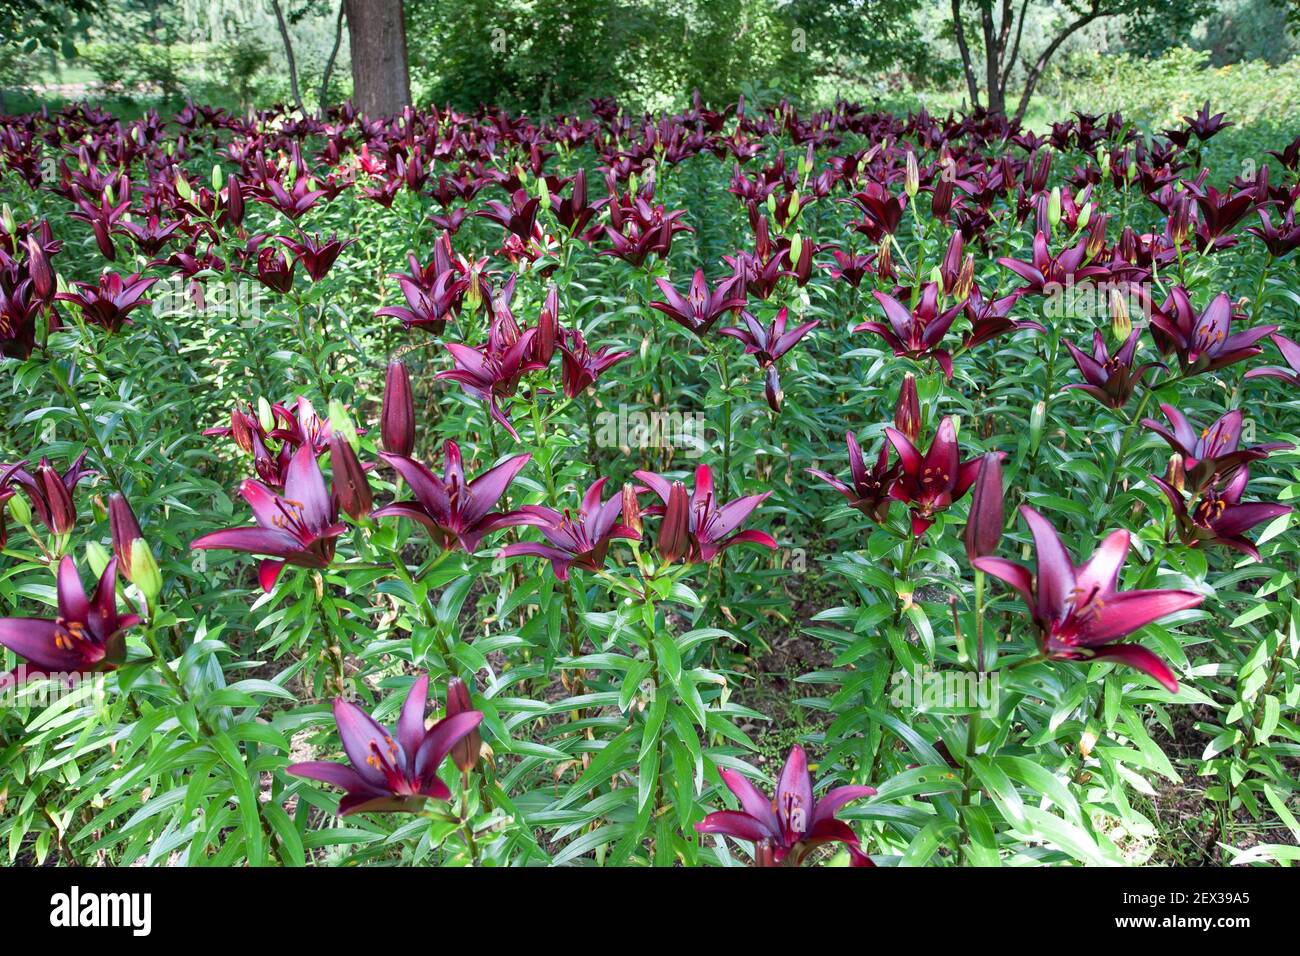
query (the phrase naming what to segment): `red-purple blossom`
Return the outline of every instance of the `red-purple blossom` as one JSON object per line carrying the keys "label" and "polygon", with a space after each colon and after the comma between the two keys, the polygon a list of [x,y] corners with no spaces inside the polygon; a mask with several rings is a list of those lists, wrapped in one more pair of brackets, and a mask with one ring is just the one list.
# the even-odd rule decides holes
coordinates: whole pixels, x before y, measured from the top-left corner
{"label": "red-purple blossom", "polygon": [[88,600],[73,558],[65,556],[59,564],[57,576],[58,611],[54,619],[15,617],[0,619],[0,644],[24,658],[28,662],[6,677],[18,684],[41,677],[58,677],[69,679],[80,673],[110,671],[122,664],[126,656],[125,631],[141,621],[135,613],[119,615],[116,604],[117,561],[109,560],[92,595]]}
{"label": "red-purple blossom", "polygon": [[1289,443],[1273,443],[1240,448],[1244,416],[1240,409],[1232,410],[1198,433],[1181,411],[1169,404],[1161,403],[1160,408],[1172,426],[1172,430],[1150,418],[1144,418],[1140,424],[1161,436],[1181,458],[1188,487],[1198,492],[1217,480],[1229,478],[1244,464],[1265,458],[1273,451],[1292,448]]}
{"label": "red-purple blossom", "polygon": [[1173,673],[1165,662],[1141,645],[1117,643],[1129,634],[1164,616],[1200,605],[1204,596],[1185,590],[1118,590],[1119,574],[1129,548],[1130,534],[1122,529],[1109,534],[1087,563],[1075,566],[1052,525],[1035,510],[1023,505],[1020,510],[1033,535],[1037,561],[1035,573],[1019,564],[992,556],[974,558],[974,566],[1008,584],[1023,598],[1037,628],[1039,652],[1052,659],[1082,661],[1098,659],[1129,665],[1157,679],[1170,693],[1177,693],[1178,685]]}
{"label": "red-purple blossom", "polygon": [[951,355],[939,346],[944,336],[961,310],[961,306],[955,306],[941,313],[938,309],[939,290],[936,283],[927,283],[914,310],[909,309],[892,296],[878,290],[872,293],[888,318],[888,324],[873,320],[861,323],[853,328],[853,332],[868,331],[880,336],[897,356],[921,360],[931,357],[937,362],[947,378],[951,378],[953,371]]}
{"label": "red-purple blossom", "polygon": [[301,567],[318,569],[327,567],[334,556],[336,538],[346,531],[346,526],[337,521],[337,500],[328,491],[317,460],[317,453],[311,444],[303,444],[293,455],[286,472],[283,497],[258,480],[244,480],[239,492],[251,507],[258,526],[232,528],[203,535],[190,544],[192,550],[229,550],[269,556],[259,563],[258,580],[265,591],[271,591],[286,563]]}
{"label": "red-purple blossom", "polygon": [[1121,409],[1126,405],[1136,388],[1151,369],[1161,364],[1157,362],[1149,362],[1134,366],[1135,353],[1141,334],[1136,328],[1112,357],[1109,353],[1102,332],[1094,329],[1093,353],[1090,357],[1068,340],[1066,345],[1085,381],[1062,386],[1064,391],[1076,389],[1086,393],[1108,408]]}
{"label": "red-purple blossom", "polygon": [[899,455],[900,474],[890,489],[891,496],[910,507],[912,533],[918,538],[929,529],[938,513],[965,495],[977,476],[980,458],[960,462],[955,426],[950,416],[944,416],[924,457],[907,436],[893,428],[886,428],[886,436]]}
{"label": "red-purple blossom", "polygon": [[1300,345],[1276,332],[1269,337],[1277,347],[1288,367],[1266,366],[1248,370],[1245,375],[1245,379],[1269,377],[1281,380],[1300,388]]}
{"label": "red-purple blossom", "polygon": [[545,539],[545,543],[523,541],[510,544],[501,550],[500,557],[528,555],[549,559],[556,578],[563,581],[568,579],[571,566],[595,572],[604,567],[609,544],[614,538],[640,540],[641,534],[621,522],[623,501],[621,493],[602,503],[601,494],[607,479],[602,477],[588,488],[576,515],[566,508],[563,513],[539,505],[525,505],[520,510],[532,519],[528,523],[538,528]]}
{"label": "red-purple blossom", "polygon": [[1261,559],[1258,550],[1244,534],[1258,524],[1291,512],[1291,506],[1274,503],[1242,503],[1241,499],[1249,479],[1248,467],[1242,466],[1222,487],[1212,483],[1195,494],[1189,502],[1177,488],[1157,476],[1150,476],[1166,496],[1171,504],[1182,542],[1189,547],[1205,544],[1217,543],[1247,555],[1257,561]]}
{"label": "red-purple blossom", "polygon": [[292,252],[297,262],[302,264],[305,270],[313,282],[318,282],[327,275],[343,249],[357,241],[354,237],[340,241],[333,232],[327,240],[322,240],[319,235],[314,235],[303,233],[300,239],[282,236],[272,237],[276,241]]}
{"label": "red-purple blossom", "polygon": [[117,273],[105,273],[100,276],[97,284],[81,282],[74,283],[76,291],[56,293],[55,299],[70,302],[80,307],[87,322],[104,328],[111,332],[118,332],[124,324],[130,323],[127,316],[137,308],[150,304],[150,300],[142,298],[148,289],[159,280],[155,278],[143,278],[137,273],[124,278]]}
{"label": "red-purple blossom", "polygon": [[450,701],[447,716],[426,729],[425,720],[429,683],[427,673],[415,679],[401,709],[395,732],[390,732],[357,705],[339,698],[334,701],[333,712],[343,749],[351,765],[320,761],[297,763],[286,768],[291,775],[330,784],[345,791],[338,808],[340,817],[360,812],[420,812],[429,799],[448,801],[452,793],[437,773],[454,747],[476,730],[484,715],[477,710],[460,710],[452,715]]}
{"label": "red-purple blossom", "polygon": [[400,455],[381,453],[380,457],[393,466],[406,482],[414,497],[385,506],[373,512],[373,517],[402,517],[417,521],[427,529],[436,546],[443,550],[461,549],[470,554],[475,552],[484,536],[501,528],[533,523],[532,515],[520,510],[498,513],[492,511],[516,476],[532,457],[528,453],[510,458],[467,482],[458,445],[449,439],[444,445],[444,474],[440,478],[419,461]]}
{"label": "red-purple blossom", "polygon": [[686,510],[685,521],[679,525],[677,515],[665,513],[676,486],[681,485],[654,473],[638,470],[633,474],[664,502],[644,510],[646,514],[665,515],[659,534],[672,537],[684,532],[686,545],[681,555],[687,563],[707,563],[724,550],[740,543],[754,543],[775,550],[777,543],[768,533],[756,530],[737,530],[757,507],[770,496],[771,492],[746,496],[721,505],[714,496],[712,470],[706,465],[700,465],[695,472],[695,485]]}
{"label": "red-purple blossom", "polygon": [[883,442],[874,464],[870,469],[866,466],[861,448],[853,432],[849,431],[845,435],[847,445],[851,485],[823,471],[807,468],[808,473],[824,481],[843,495],[851,507],[859,511],[878,524],[883,524],[887,518],[890,505],[893,499],[889,493],[900,473],[898,463],[889,463],[889,444]]}
{"label": "red-purple blossom", "polygon": [[590,348],[580,331],[576,329],[563,329],[558,347],[561,354],[563,390],[566,397],[570,399],[575,398],[596,382],[604,372],[618,362],[630,356],[632,351],[614,351],[609,347]]}
{"label": "red-purple blossom", "polygon": [[1177,353],[1184,375],[1222,368],[1261,353],[1263,349],[1255,344],[1261,338],[1277,330],[1277,325],[1260,326],[1235,333],[1230,329],[1233,318],[1232,302],[1227,293],[1219,293],[1201,313],[1196,312],[1183,288],[1176,285],[1162,309],[1151,309],[1150,321],[1152,328],[1163,334],[1163,341],[1157,335],[1157,344],[1165,351]]}
{"label": "red-purple blossom", "polygon": [[719,770],[723,781],[739,802],[741,810],[714,811],[694,826],[700,834],[722,834],[753,844],[754,866],[799,866],[811,850],[826,843],[844,843],[852,850],[858,850],[859,840],[850,827],[834,816],[847,803],[874,795],[877,791],[869,786],[844,786],[831,789],[819,799],[815,797],[805,752],[796,744],[790,751],[771,799],[737,771],[727,768]]}
{"label": "red-purple blossom", "polygon": [[661,291],[667,301],[656,301],[649,303],[650,307],[663,313],[698,336],[704,336],[724,313],[743,308],[746,300],[740,285],[741,277],[733,276],[722,280],[711,293],[702,270],[696,270],[686,295],[682,296],[667,279],[660,278],[656,280]]}

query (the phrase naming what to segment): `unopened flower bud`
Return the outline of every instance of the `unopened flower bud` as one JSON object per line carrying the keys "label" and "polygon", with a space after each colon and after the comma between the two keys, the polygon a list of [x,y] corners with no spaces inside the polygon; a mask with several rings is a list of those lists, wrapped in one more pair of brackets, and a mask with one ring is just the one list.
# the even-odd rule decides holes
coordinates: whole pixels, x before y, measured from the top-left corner
{"label": "unopened flower bud", "polygon": [[689,548],[689,502],[685,487],[679,480],[672,484],[665,512],[660,525],[657,542],[659,553],[665,563],[673,563],[686,555]]}
{"label": "unopened flower bud", "polygon": [[409,456],[413,450],[415,441],[413,396],[408,371],[404,363],[399,360],[388,363],[381,421],[381,439],[384,450],[392,454]]}
{"label": "unopened flower bud", "polygon": [[353,520],[359,520],[370,513],[373,503],[372,495],[364,469],[351,444],[341,435],[336,433],[330,439],[330,449],[333,489],[340,506]]}
{"label": "unopened flower bud", "polygon": [[922,424],[920,403],[914,374],[909,372],[905,374],[897,399],[894,418],[895,428],[907,437],[909,441],[915,442],[920,434]]}
{"label": "unopened flower bud", "polygon": [[641,517],[641,509],[635,488],[631,483],[624,483],[622,490],[622,524],[640,536],[643,530],[643,525]]}
{"label": "unopened flower bud", "polygon": [[1117,289],[1110,289],[1110,301],[1111,331],[1116,340],[1123,341],[1129,337],[1132,331],[1132,322],[1126,297]]}
{"label": "unopened flower bud", "polygon": [[85,550],[86,563],[96,578],[102,575],[112,558],[108,551],[97,541],[86,543]]}
{"label": "unopened flower bud", "polygon": [[138,538],[133,543],[127,564],[121,565],[124,569],[129,567],[129,578],[145,597],[149,605],[153,606],[162,590],[162,579],[159,567],[153,554],[144,538]]}
{"label": "unopened flower bud", "polygon": [[968,559],[990,555],[996,551],[1002,535],[1004,520],[1004,500],[1001,457],[997,452],[989,452],[984,455],[980,461],[971,502],[968,521],[965,532],[965,546]]}
{"label": "unopened flower bud", "polygon": [[31,507],[25,498],[20,495],[15,495],[8,500],[7,506],[9,513],[19,525],[26,527],[30,525],[32,516]]}
{"label": "unopened flower bud", "polygon": [[906,157],[906,166],[904,184],[905,191],[909,198],[914,198],[919,190],[919,170],[917,160],[915,154],[909,150]]}
{"label": "unopened flower bud", "polygon": [[[452,747],[451,756],[457,768],[463,772],[468,772],[476,767],[482,748],[482,738],[476,726],[472,731],[464,736]],[[446,714],[448,718],[474,709],[468,686],[459,677],[453,677],[448,680]]]}
{"label": "unopened flower bud", "polygon": [[275,420],[275,416],[270,403],[265,397],[259,397],[257,404],[258,421],[264,431],[269,432],[275,429],[276,425]]}
{"label": "unopened flower bud", "polygon": [[1030,450],[1031,454],[1036,452],[1041,442],[1046,420],[1046,403],[1040,400],[1033,406],[1030,417]]}
{"label": "unopened flower bud", "polygon": [[1181,454],[1175,453],[1170,456],[1166,472],[1165,482],[1181,494],[1185,489],[1186,477],[1184,460]]}
{"label": "unopened flower bud", "polygon": [[1050,194],[1048,204],[1048,218],[1051,225],[1055,228],[1060,222],[1062,215],[1062,201],[1060,187],[1053,187]]}

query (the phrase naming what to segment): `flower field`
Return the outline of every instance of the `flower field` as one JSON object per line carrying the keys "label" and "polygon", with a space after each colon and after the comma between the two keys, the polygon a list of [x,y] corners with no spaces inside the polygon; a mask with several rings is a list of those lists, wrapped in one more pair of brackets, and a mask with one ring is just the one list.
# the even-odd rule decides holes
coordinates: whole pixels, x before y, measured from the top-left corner
{"label": "flower field", "polygon": [[0,787],[0,842],[6,862],[32,865],[845,866],[1285,864],[1296,860],[1300,617],[1292,501],[1300,494],[1300,138],[1233,168],[1204,162],[1204,146],[1234,121],[1209,105],[1167,130],[1076,112],[1038,134],[995,113],[891,115],[843,100],[824,110],[703,104],[674,113],[634,114],[608,98],[546,121],[496,110],[413,109],[379,120],[338,106],[315,118],[276,108],[239,115],[201,105],[127,121],[87,104],[0,119]]}

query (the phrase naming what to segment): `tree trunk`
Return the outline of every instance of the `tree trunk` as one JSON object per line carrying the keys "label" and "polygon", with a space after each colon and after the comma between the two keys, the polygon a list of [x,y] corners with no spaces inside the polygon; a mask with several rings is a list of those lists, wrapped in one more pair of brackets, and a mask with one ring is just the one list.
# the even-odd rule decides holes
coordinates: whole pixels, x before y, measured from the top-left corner
{"label": "tree trunk", "polygon": [[323,117],[328,107],[328,91],[340,47],[345,14],[345,3],[340,0],[338,11],[332,48],[323,70],[318,99],[318,111]]}
{"label": "tree trunk", "polygon": [[285,18],[279,0],[271,0],[271,5],[276,18],[278,29],[285,52],[288,68],[292,98],[299,111],[303,111],[303,106],[298,79],[295,54]]}
{"label": "tree trunk", "polygon": [[345,0],[350,44],[353,84],[353,102],[361,113],[373,117],[391,116],[398,113],[411,102],[402,0]]}

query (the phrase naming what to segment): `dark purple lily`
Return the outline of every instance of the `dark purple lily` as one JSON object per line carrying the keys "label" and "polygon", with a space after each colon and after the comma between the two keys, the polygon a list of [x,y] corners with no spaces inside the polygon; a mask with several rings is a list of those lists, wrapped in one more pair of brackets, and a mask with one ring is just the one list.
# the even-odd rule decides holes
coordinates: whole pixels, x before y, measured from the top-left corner
{"label": "dark purple lily", "polygon": [[740,313],[745,328],[723,328],[719,333],[736,339],[744,344],[746,354],[754,355],[759,367],[765,370],[766,382],[765,390],[768,403],[774,412],[779,412],[783,395],[780,386],[776,362],[802,338],[820,323],[818,319],[804,323],[787,332],[788,308],[782,307],[768,326],[763,326],[748,310]]}
{"label": "dark purple lily", "polygon": [[115,670],[126,658],[125,631],[141,621],[136,614],[119,615],[115,600],[117,561],[111,559],[103,571],[92,597],[88,600],[72,557],[65,556],[60,562],[57,575],[58,612],[54,619],[16,617],[0,619],[0,643],[28,661],[6,677],[18,684],[41,677],[70,677],[79,673]]}
{"label": "dark purple lily", "polygon": [[926,283],[915,310],[910,310],[891,295],[878,291],[872,292],[890,322],[886,324],[876,321],[868,321],[853,327],[853,332],[868,331],[880,336],[897,356],[921,360],[931,357],[937,362],[947,378],[951,378],[953,371],[951,355],[938,346],[962,308],[958,305],[940,313],[938,309],[939,290],[937,283]]}
{"label": "dark purple lily", "polygon": [[1118,591],[1119,574],[1129,548],[1130,534],[1122,529],[1109,534],[1087,563],[1075,566],[1052,525],[1035,510],[1025,505],[1019,509],[1032,531],[1037,558],[1036,573],[1019,564],[992,556],[974,558],[973,566],[1005,582],[1022,597],[1037,627],[1040,652],[1051,659],[1081,661],[1100,659],[1131,666],[1151,676],[1173,694],[1179,689],[1176,678],[1166,663],[1141,645],[1117,643],[1129,634],[1169,614],[1198,606],[1204,597],[1191,591],[1169,589]]}
{"label": "dark purple lily", "polygon": [[425,674],[415,680],[405,700],[394,732],[390,732],[355,704],[339,698],[334,701],[333,712],[343,749],[351,765],[320,761],[297,763],[287,767],[288,774],[337,786],[346,792],[339,802],[339,816],[362,812],[420,812],[429,799],[449,801],[452,794],[437,772],[456,745],[476,730],[484,715],[477,710],[461,710],[425,728],[425,716],[430,678]]}
{"label": "dark purple lily", "polygon": [[741,284],[742,278],[734,275],[721,281],[711,293],[702,270],[697,270],[684,298],[667,279],[660,278],[656,281],[667,302],[656,301],[649,303],[650,307],[658,310],[698,336],[704,336],[724,313],[743,308],[746,301]]}
{"label": "dark purple lily", "polygon": [[887,518],[890,505],[893,500],[889,492],[900,473],[898,464],[889,465],[889,445],[883,442],[875,463],[870,469],[866,467],[862,451],[856,438],[849,430],[846,434],[851,485],[825,472],[815,469],[807,469],[808,473],[817,477],[841,493],[852,507],[879,524],[883,524]]}
{"label": "dark purple lily", "polygon": [[283,497],[258,480],[244,480],[239,492],[251,507],[258,526],[231,528],[201,536],[189,545],[194,550],[228,550],[269,556],[260,562],[258,570],[259,582],[266,592],[272,591],[285,564],[314,569],[327,568],[334,555],[335,539],[346,531],[346,526],[338,522],[336,501],[328,491],[317,460],[317,452],[309,442],[294,451],[286,472]]}
{"label": "dark purple lily", "polygon": [[[681,483],[671,483],[665,477],[645,471],[635,471],[634,475],[664,502],[646,509],[645,514],[666,515],[659,533],[674,538],[683,533],[686,547],[680,554],[688,563],[707,563],[724,550],[741,543],[755,543],[775,551],[777,543],[768,533],[756,530],[737,531],[755,509],[770,496],[771,492],[747,496],[720,505],[714,495],[711,469],[706,465],[700,465],[695,472],[695,486],[686,511],[684,524],[679,527],[677,514],[665,514],[674,491]],[[679,501],[684,494],[684,489],[678,495]]]}
{"label": "dark purple lily", "polygon": [[278,235],[273,239],[294,254],[296,261],[302,265],[313,282],[318,282],[326,276],[342,251],[357,240],[353,238],[342,240],[332,233],[328,240],[322,240],[319,235],[303,234],[301,240]]}
{"label": "dark purple lily", "polygon": [[1273,443],[1240,448],[1244,413],[1239,408],[1227,412],[1212,425],[1198,433],[1185,416],[1175,407],[1163,403],[1159,406],[1172,427],[1172,431],[1153,419],[1145,418],[1140,424],[1160,435],[1181,458],[1187,486],[1194,492],[1199,492],[1215,481],[1228,478],[1244,464],[1265,458],[1273,451],[1292,448],[1289,443]]}
{"label": "dark purple lily", "polygon": [[611,348],[603,346],[592,350],[578,329],[561,329],[561,339],[558,345],[561,356],[563,392],[568,399],[575,398],[596,382],[603,373],[615,364],[631,355],[632,351],[615,351]]}
{"label": "dark purple lily", "polygon": [[518,510],[501,513],[491,511],[505,493],[510,484],[532,456],[525,454],[508,459],[467,483],[459,448],[455,442],[449,440],[444,445],[444,475],[440,478],[418,461],[401,455],[381,453],[380,457],[393,466],[410,487],[415,499],[397,502],[378,509],[372,514],[375,518],[392,516],[412,519],[425,526],[434,542],[441,550],[453,550],[458,547],[471,554],[476,552],[484,535],[501,528],[533,523],[533,518],[526,512]]}
{"label": "dark purple lily", "polygon": [[1086,382],[1064,385],[1063,390],[1077,389],[1086,393],[1108,408],[1121,409],[1126,405],[1136,388],[1151,369],[1161,364],[1156,362],[1149,362],[1134,366],[1134,358],[1141,332],[1135,328],[1113,357],[1109,354],[1101,331],[1094,330],[1093,354],[1091,358],[1069,341],[1065,343]]}
{"label": "dark purple lily", "polygon": [[142,278],[138,273],[124,277],[115,273],[105,273],[100,276],[97,284],[77,282],[74,287],[79,291],[55,293],[54,299],[70,302],[80,307],[87,322],[116,333],[128,321],[127,315],[136,309],[150,303],[143,296],[158,278]]}
{"label": "dark purple lily", "polygon": [[739,772],[725,768],[719,771],[723,781],[739,802],[741,810],[714,811],[694,826],[700,834],[721,834],[752,843],[754,866],[799,866],[813,849],[826,843],[843,843],[856,850],[860,842],[850,827],[834,816],[847,803],[875,795],[876,790],[869,786],[845,786],[832,789],[817,800],[803,747],[794,745],[783,767],[774,796],[770,799]]}
{"label": "dark purple lily", "polygon": [[601,494],[607,479],[602,477],[589,487],[576,516],[567,509],[562,514],[550,508],[534,505],[525,505],[519,510],[534,519],[528,523],[538,527],[547,542],[519,542],[507,545],[500,552],[499,557],[530,555],[550,559],[556,579],[563,581],[568,579],[571,566],[594,572],[603,569],[610,542],[614,539],[640,540],[640,534],[620,521],[624,504],[621,493],[602,503]]}
{"label": "dark purple lily", "polygon": [[891,497],[908,505],[911,513],[911,527],[914,535],[919,538],[934,524],[936,514],[964,496],[976,478],[981,459],[977,458],[960,463],[955,427],[950,416],[944,416],[924,457],[903,433],[893,428],[886,428],[886,436],[899,454],[900,475],[891,487]]}
{"label": "dark purple lily", "polygon": [[1164,334],[1166,342],[1177,355],[1185,375],[1222,368],[1261,353],[1263,349],[1254,343],[1278,329],[1277,325],[1261,326],[1237,333],[1231,331],[1233,313],[1231,300],[1227,293],[1220,293],[1202,313],[1196,313],[1182,287],[1175,287],[1170,294],[1174,307],[1171,311],[1152,310],[1150,320],[1152,326]]}
{"label": "dark purple lily", "polygon": [[1083,264],[1087,257],[1087,244],[1085,239],[1055,256],[1050,253],[1047,237],[1044,232],[1038,231],[1034,240],[1031,261],[1026,262],[1006,257],[998,258],[998,263],[1014,272],[1026,283],[1015,291],[1021,294],[1045,295],[1060,291],[1064,286],[1092,277],[1105,275],[1109,272],[1104,266]]}
{"label": "dark purple lily", "polygon": [[1273,503],[1242,503],[1241,499],[1249,479],[1248,467],[1242,466],[1222,488],[1212,485],[1204,489],[1190,503],[1178,489],[1157,476],[1150,476],[1170,501],[1177,523],[1181,541],[1190,548],[1203,544],[1217,543],[1247,555],[1257,561],[1261,559],[1258,549],[1245,535],[1252,527],[1292,511],[1290,506]]}

